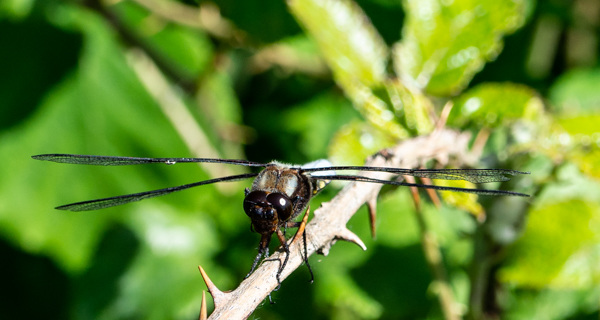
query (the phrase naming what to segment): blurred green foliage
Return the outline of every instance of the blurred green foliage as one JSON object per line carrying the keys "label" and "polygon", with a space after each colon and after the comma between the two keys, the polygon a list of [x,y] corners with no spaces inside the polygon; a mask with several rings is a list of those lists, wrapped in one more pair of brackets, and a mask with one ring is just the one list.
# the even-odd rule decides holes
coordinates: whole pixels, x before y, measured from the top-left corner
{"label": "blurred green foliage", "polygon": [[[496,187],[533,194],[531,199],[477,197],[442,193],[445,204],[439,209],[425,202],[422,210],[427,225],[439,244],[457,308],[469,318],[502,317],[512,319],[597,319],[600,299],[600,108],[598,49],[600,21],[598,3],[590,0],[537,2],[530,0],[484,2],[469,0],[363,0],[215,1],[131,0],[107,2],[92,0],[7,0],[0,2],[0,177],[0,251],[3,255],[0,318],[145,319],[195,319],[204,287],[196,267],[201,264],[221,290],[234,289],[249,269],[258,241],[241,209],[245,182],[210,186],[98,212],[72,213],[51,209],[56,205],[189,183],[241,170],[213,165],[102,167],[71,166],[33,161],[29,156],[46,152],[156,157],[215,157],[300,163],[327,157],[337,164],[361,164],[367,156],[400,140],[432,131],[444,105],[453,105],[446,125],[471,133],[480,157],[470,165],[531,171],[532,175]],[[408,190],[385,188],[378,205],[377,239],[371,240],[365,212],[359,212],[348,224],[370,248],[365,253],[349,243],[337,243],[327,257],[310,257],[316,280],[312,286],[304,269],[297,270],[273,296],[277,304],[261,306],[252,317],[268,319],[437,319],[443,317],[436,297],[438,290],[421,247],[421,236]],[[332,185],[313,201],[313,208],[336,193]]]}

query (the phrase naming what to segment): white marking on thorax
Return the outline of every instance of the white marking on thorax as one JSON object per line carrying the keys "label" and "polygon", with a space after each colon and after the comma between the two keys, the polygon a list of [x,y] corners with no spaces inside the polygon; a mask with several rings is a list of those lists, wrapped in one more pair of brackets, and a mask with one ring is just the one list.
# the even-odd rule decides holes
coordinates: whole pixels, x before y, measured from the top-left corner
{"label": "white marking on thorax", "polygon": [[294,175],[286,175],[282,177],[280,177],[280,180],[278,184],[281,183],[280,187],[284,190],[285,194],[290,198],[297,189],[299,184],[298,176]]}
{"label": "white marking on thorax", "polygon": [[300,184],[298,177],[288,171],[284,174],[286,167],[279,166],[277,167],[265,169],[258,177],[253,186],[253,190],[262,190],[273,193],[282,193],[291,198],[294,193]]}
{"label": "white marking on thorax", "polygon": [[[313,168],[318,168],[329,167],[333,165],[327,160],[325,159],[321,159],[302,165],[301,168],[306,168],[304,169]],[[328,176],[335,175],[335,171],[333,170],[328,170],[326,171],[322,171],[314,172],[310,173],[310,175],[317,178],[320,176]]]}

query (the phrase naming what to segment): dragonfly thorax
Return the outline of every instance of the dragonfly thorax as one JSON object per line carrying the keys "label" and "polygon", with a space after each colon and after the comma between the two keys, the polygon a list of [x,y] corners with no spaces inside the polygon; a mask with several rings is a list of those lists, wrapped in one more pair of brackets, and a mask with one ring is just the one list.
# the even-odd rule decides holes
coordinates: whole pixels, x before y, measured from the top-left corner
{"label": "dragonfly thorax", "polygon": [[307,176],[303,174],[298,170],[283,165],[275,164],[271,164],[258,174],[250,190],[246,190],[246,197],[244,201],[244,210],[251,219],[255,231],[262,234],[273,233],[277,227],[282,227],[287,222],[295,218],[306,206],[312,195],[312,186]]}
{"label": "dragonfly thorax", "polygon": [[284,194],[291,199],[305,186],[302,185],[304,181],[303,176],[298,171],[282,165],[274,164],[267,167],[259,173],[252,185],[251,191],[262,190],[271,193],[279,193]]}

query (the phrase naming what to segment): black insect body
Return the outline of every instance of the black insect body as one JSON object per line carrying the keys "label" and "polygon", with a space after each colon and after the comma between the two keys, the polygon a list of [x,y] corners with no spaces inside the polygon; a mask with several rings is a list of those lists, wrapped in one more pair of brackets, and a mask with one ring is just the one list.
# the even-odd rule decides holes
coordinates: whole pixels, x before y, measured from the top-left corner
{"label": "black insect body", "polygon": [[[529,173],[504,169],[410,169],[356,166],[332,166],[327,160],[320,160],[301,166],[284,165],[276,162],[260,163],[243,160],[199,158],[145,158],[62,154],[43,154],[31,157],[35,159],[62,163],[113,166],[153,163],[173,164],[178,163],[220,163],[264,168],[261,172],[236,175],[213,179],[167,188],[125,195],[79,202],[60,206],[55,209],[75,211],[87,211],[115,206],[175,192],[198,186],[221,182],[255,178],[251,188],[245,190],[244,210],[250,218],[253,230],[261,235],[258,253],[254,261],[249,275],[253,272],[261,258],[268,255],[268,245],[274,232],[277,236],[286,254],[276,276],[278,281],[290,255],[284,231],[288,228],[297,228],[302,235],[308,212],[309,200],[332,180],[343,180],[425,188],[431,189],[464,192],[485,195],[530,196],[522,193],[500,190],[473,189],[427,185],[391,180],[381,180],[353,174],[339,174],[335,172],[349,170],[386,172],[398,175],[405,175],[424,178],[450,180],[462,180],[479,183],[506,181],[512,176]],[[293,220],[306,209],[305,218],[300,222]],[[304,257],[305,262],[309,268],[307,257]]]}
{"label": "black insect body", "polygon": [[[289,250],[283,229],[300,227],[302,223],[293,220],[307,208],[310,199],[326,186],[329,181],[315,178],[303,172],[302,168],[308,168],[317,165],[331,165],[328,161],[321,160],[306,165],[299,169],[276,163],[269,164],[255,179],[251,189],[246,189],[243,207],[246,214],[250,217],[253,229],[261,235],[259,252],[254,261],[249,275],[251,274],[262,256],[268,256],[268,246],[273,233],[276,233],[279,240],[284,249],[286,256],[277,275],[278,281],[281,272],[287,263]],[[305,258],[305,262],[310,271],[310,266]]]}

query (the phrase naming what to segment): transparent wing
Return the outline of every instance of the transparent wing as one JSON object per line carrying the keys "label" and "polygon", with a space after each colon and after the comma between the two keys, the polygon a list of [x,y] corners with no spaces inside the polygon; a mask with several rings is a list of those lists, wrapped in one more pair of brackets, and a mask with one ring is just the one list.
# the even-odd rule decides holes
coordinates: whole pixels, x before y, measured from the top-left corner
{"label": "transparent wing", "polygon": [[33,159],[60,163],[93,165],[110,166],[132,165],[152,163],[161,163],[170,165],[178,163],[219,163],[239,165],[253,167],[264,167],[266,164],[244,160],[230,159],[198,158],[154,158],[132,157],[107,156],[89,155],[65,154],[42,154],[32,156]]}
{"label": "transparent wing", "polygon": [[248,173],[244,174],[231,176],[207,180],[178,186],[155,190],[106,198],[84,201],[60,206],[55,209],[74,211],[87,211],[94,210],[116,206],[145,199],[164,195],[198,186],[221,182],[228,181],[235,181],[250,178],[257,176],[257,173]]}
{"label": "transparent wing", "polygon": [[385,180],[376,179],[362,176],[352,175],[333,175],[329,176],[319,176],[318,179],[331,180],[337,180],[354,181],[374,183],[399,186],[403,186],[414,187],[437,190],[471,193],[482,195],[500,195],[513,196],[530,197],[530,195],[522,193],[502,190],[496,190],[476,189],[453,187],[430,185],[415,183],[410,183],[401,181]]}
{"label": "transparent wing", "polygon": [[[378,167],[356,166],[333,166],[329,167],[309,168],[302,168],[302,172],[338,171],[348,170],[369,171],[384,172],[402,175],[406,175],[423,178],[447,180],[462,180],[474,183],[478,183],[501,182],[510,180],[512,176],[524,174],[529,174],[529,172],[523,172],[514,170],[502,169],[410,169],[396,168]],[[315,175],[316,178],[323,179],[321,175]]]}

